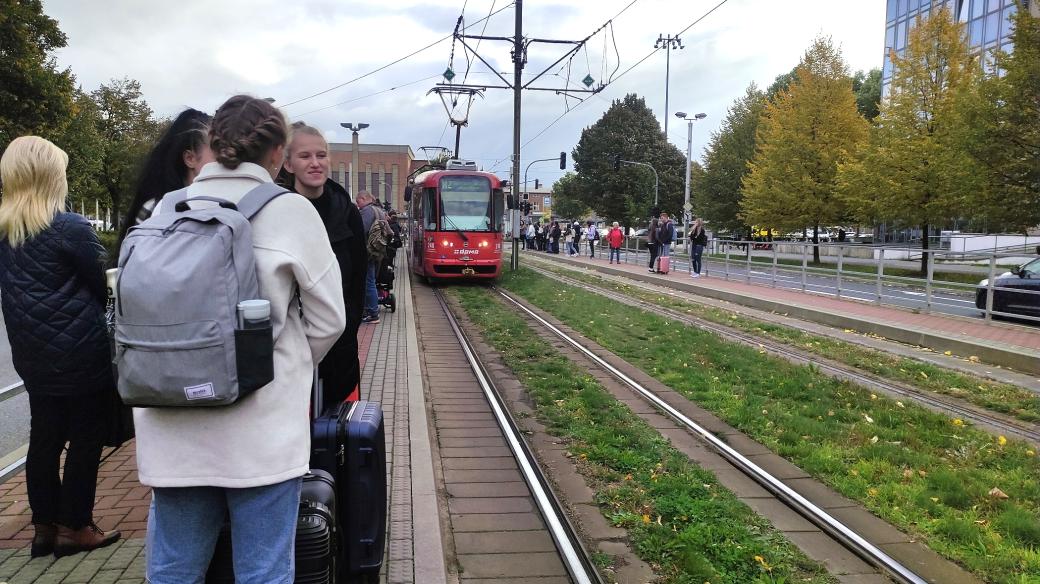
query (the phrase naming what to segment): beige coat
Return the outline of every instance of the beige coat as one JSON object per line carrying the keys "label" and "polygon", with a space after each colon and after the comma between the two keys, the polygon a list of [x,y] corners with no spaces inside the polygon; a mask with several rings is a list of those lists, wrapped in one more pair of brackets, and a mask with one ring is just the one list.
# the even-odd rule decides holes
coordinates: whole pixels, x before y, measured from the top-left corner
{"label": "beige coat", "polygon": [[[313,369],[345,329],[345,311],[340,273],[323,223],[311,203],[300,195],[287,193],[270,202],[252,221],[254,251],[261,294],[271,302],[274,345],[274,381],[239,403],[227,407],[170,409],[134,409],[140,483],[155,487],[214,486],[240,488],[274,484],[306,474],[309,464],[310,442],[309,404]],[[188,189],[188,196],[215,196],[237,203],[244,194],[262,182],[271,182],[270,174],[260,166],[247,163],[234,170],[210,162]],[[292,296],[298,285],[303,306],[303,320]],[[160,201],[154,215],[169,212]]]}

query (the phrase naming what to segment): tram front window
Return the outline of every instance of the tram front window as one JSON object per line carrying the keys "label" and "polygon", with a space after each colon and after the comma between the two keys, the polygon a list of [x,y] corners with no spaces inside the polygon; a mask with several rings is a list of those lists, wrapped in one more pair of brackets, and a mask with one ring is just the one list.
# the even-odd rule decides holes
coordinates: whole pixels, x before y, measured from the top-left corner
{"label": "tram front window", "polygon": [[493,231],[492,219],[493,215],[490,180],[486,177],[474,176],[447,176],[440,179],[441,213],[441,228],[447,230],[478,231]]}

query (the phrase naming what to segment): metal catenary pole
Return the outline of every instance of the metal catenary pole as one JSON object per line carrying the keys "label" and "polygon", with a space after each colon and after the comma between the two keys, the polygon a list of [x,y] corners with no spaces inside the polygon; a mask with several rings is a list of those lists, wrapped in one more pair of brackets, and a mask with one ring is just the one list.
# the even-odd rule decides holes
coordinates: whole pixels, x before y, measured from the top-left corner
{"label": "metal catenary pole", "polygon": [[692,145],[692,137],[693,121],[688,119],[688,138],[686,162],[683,215],[684,219],[684,228],[685,248],[690,257],[691,263],[691,273],[692,271],[692,246],[690,240],[690,219],[692,208],[690,201],[690,181],[691,167]]}
{"label": "metal catenary pole", "polygon": [[519,199],[520,177],[521,121],[522,79],[521,75],[524,65],[524,46],[522,34],[522,0],[515,0],[515,31],[513,52],[514,72],[513,90],[514,94],[513,146],[512,189],[514,208],[511,212],[513,240],[511,262],[511,270],[516,271],[519,267],[519,209],[517,208]]}

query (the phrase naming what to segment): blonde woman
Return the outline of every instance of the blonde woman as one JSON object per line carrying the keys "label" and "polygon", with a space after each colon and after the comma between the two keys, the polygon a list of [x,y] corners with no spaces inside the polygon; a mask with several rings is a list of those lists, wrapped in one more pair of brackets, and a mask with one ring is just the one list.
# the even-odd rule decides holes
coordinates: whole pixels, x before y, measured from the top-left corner
{"label": "blonde woman", "polygon": [[[119,539],[119,532],[103,533],[92,519],[101,448],[111,422],[110,395],[114,387],[104,318],[106,287],[103,270],[104,250],[90,224],[80,215],[64,212],[68,189],[66,177],[67,154],[49,141],[32,135],[13,140],[0,159],[0,179],[3,188],[0,208],[0,296],[15,368],[25,384],[31,412],[30,440],[26,463],[26,481],[35,534],[31,547],[32,557],[53,553],[59,557],[106,546]],[[58,477],[60,457],[66,440],[69,444],[62,478]]]}

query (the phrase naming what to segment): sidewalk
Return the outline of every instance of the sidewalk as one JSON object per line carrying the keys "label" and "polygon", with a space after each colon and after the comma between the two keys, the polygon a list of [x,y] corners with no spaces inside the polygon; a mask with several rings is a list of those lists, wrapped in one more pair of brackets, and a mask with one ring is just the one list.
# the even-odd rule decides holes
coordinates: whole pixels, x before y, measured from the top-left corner
{"label": "sidewalk", "polygon": [[853,329],[865,333],[871,333],[900,342],[927,347],[940,352],[947,351],[966,357],[974,356],[983,361],[1034,374],[1040,373],[1040,330],[1034,327],[1000,323],[987,323],[979,319],[937,314],[919,313],[888,306],[883,306],[791,290],[724,280],[712,277],[692,278],[684,271],[676,271],[666,275],[648,273],[643,264],[608,264],[600,259],[539,254],[538,258],[551,259],[564,263],[671,287],[693,293],[832,326]]}
{"label": "sidewalk", "polygon": [[[406,271],[396,280],[397,313],[382,312],[380,324],[363,324],[358,334],[360,359],[362,366],[362,399],[380,402],[384,411],[389,503],[387,545],[380,581],[396,584],[418,582],[437,584],[446,581],[426,413],[410,288]],[[151,490],[137,482],[135,446],[132,441],[108,455],[100,467],[95,516],[101,529],[120,529],[124,539],[107,548],[56,560],[52,555],[30,560],[29,546],[32,535],[31,516],[27,501],[24,471],[0,485],[0,584],[144,584],[144,541]]]}

